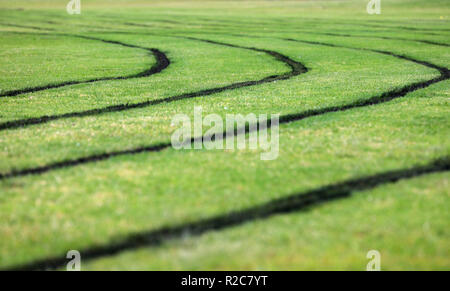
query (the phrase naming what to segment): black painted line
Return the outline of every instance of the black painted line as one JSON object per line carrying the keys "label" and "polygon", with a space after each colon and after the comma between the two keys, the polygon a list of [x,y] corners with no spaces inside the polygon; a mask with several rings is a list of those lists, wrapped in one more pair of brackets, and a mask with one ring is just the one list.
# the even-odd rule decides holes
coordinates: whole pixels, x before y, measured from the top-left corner
{"label": "black painted line", "polygon": [[[430,28],[423,28],[403,26],[385,26],[376,24],[364,23],[359,22],[359,23],[329,21],[322,19],[318,19],[310,18],[307,20],[311,21],[311,20],[321,24],[326,24],[346,26],[350,25],[355,26],[373,28],[377,28],[390,29],[395,32],[398,32],[398,30],[404,30],[417,32],[424,33],[428,35],[445,36],[449,36],[449,34],[437,33],[438,32],[450,32],[450,29]],[[287,29],[296,29],[291,25],[297,26],[303,25],[303,23],[293,23],[288,20],[286,21],[281,21],[270,23],[259,23],[262,24],[256,26],[251,23],[245,23],[232,21],[228,21],[228,24],[221,20],[213,19],[208,20],[204,19],[207,23],[207,25],[219,27],[223,27],[236,28],[242,29],[242,25],[246,25],[245,29],[246,28],[257,29],[262,30],[261,25],[266,25],[270,26],[284,24],[292,26]],[[265,32],[269,30],[264,29]],[[289,30],[293,32],[295,30]],[[373,31],[376,32],[381,32],[379,31]]]}
{"label": "black painted line", "polygon": [[156,63],[150,68],[138,73],[126,76],[108,77],[103,77],[82,81],[68,81],[59,83],[49,84],[41,86],[31,87],[8,91],[0,93],[0,97],[11,97],[21,95],[21,94],[32,93],[45,90],[59,88],[72,85],[87,84],[101,81],[122,80],[146,77],[160,72],[169,66],[170,61],[164,53],[157,49],[153,48],[147,48],[117,41],[101,39],[93,37],[84,36],[80,35],[60,34],[45,34],[48,35],[56,35],[70,37],[74,37],[91,40],[100,41],[105,43],[118,45],[131,48],[142,49],[147,51],[156,58]]}
{"label": "black painted line", "polygon": [[432,45],[448,47],[450,46],[450,44],[442,43],[429,40],[419,39],[413,39],[397,37],[385,36],[378,36],[374,35],[372,36],[366,35],[344,34],[339,33],[319,32],[315,32],[309,31],[299,30],[299,32],[310,34],[321,35],[352,38],[369,38],[387,40],[393,40],[406,41],[422,43],[430,45]]}
{"label": "black painted line", "polygon": [[[450,170],[450,157],[443,157],[424,166],[418,166],[400,170],[396,170],[349,180],[300,193],[296,193],[248,208],[214,216],[210,218],[169,227],[164,227],[154,230],[148,230],[129,235],[120,239],[114,239],[109,243],[90,247],[80,250],[83,262],[114,255],[125,251],[129,251],[144,247],[157,247],[168,241],[182,238],[187,236],[194,237],[213,231],[219,231],[251,222],[270,218],[274,216],[298,212],[335,200],[350,197],[353,192],[369,190],[382,185],[434,173],[446,172]],[[64,267],[68,261],[63,253],[57,256],[41,259],[21,265],[7,267],[3,270],[15,271],[38,270],[50,270]]]}
{"label": "black painted line", "polygon": [[[309,34],[331,36],[339,37],[358,38],[369,38],[387,40],[394,40],[415,42],[422,43],[430,45],[449,47],[450,44],[443,43],[429,40],[419,39],[413,39],[397,37],[386,36],[368,35],[359,35],[343,33],[318,32],[304,30],[294,29],[296,30],[264,30],[265,33],[269,32],[274,33],[297,33],[297,32]],[[126,22],[124,25],[140,27],[153,27],[148,25],[138,23]],[[218,34],[217,30],[209,33]],[[228,34],[226,33],[220,32],[220,34]],[[205,31],[201,31],[200,33],[205,33]],[[221,24],[217,26],[222,26]],[[256,30],[252,32],[257,32]],[[240,36],[245,36],[244,34]]]}
{"label": "black painted line", "polygon": [[0,25],[6,26],[9,27],[23,28],[30,29],[38,30],[43,31],[51,31],[55,30],[53,28],[37,27],[38,26],[23,25],[8,23],[0,23]]}

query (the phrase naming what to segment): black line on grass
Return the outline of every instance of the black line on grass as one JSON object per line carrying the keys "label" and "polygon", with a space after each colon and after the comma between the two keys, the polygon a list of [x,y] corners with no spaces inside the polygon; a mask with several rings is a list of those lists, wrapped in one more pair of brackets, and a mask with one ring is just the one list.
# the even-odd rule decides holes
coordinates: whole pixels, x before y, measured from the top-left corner
{"label": "black line on grass", "polygon": [[[344,34],[339,33],[321,32],[316,32],[304,30],[296,30],[295,32],[291,32],[285,31],[288,33],[294,33],[298,32],[307,34],[320,35],[331,36],[336,37],[357,38],[370,38],[374,39],[391,40],[405,41],[422,43],[430,45],[442,46],[446,47],[450,47],[450,44],[421,39],[414,39],[395,37],[386,36],[366,35]],[[282,34],[282,31],[277,32]],[[238,35],[240,34],[236,34],[234,35]],[[241,36],[245,36],[243,35],[241,34]]]}
{"label": "black line on grass", "polygon": [[[297,30],[299,29],[291,30],[285,30],[287,31],[279,30],[266,30],[265,28],[264,33],[270,32],[281,33],[297,33],[297,32],[309,34],[320,35],[330,36],[343,37],[368,38],[388,40],[393,40],[406,41],[422,43],[432,45],[442,46],[449,47],[449,44],[432,41],[428,40],[420,39],[413,39],[394,37],[386,36],[382,36],[372,35],[374,36],[366,35],[360,35],[341,33],[319,32],[310,31],[306,30]],[[128,22],[121,23],[130,26],[142,27],[146,28],[147,27],[152,27],[152,26],[144,24]],[[216,34],[218,33],[216,30],[211,33]],[[205,33],[205,31],[202,31],[198,33]],[[245,36],[244,34],[240,36]],[[222,32],[219,33],[223,34]],[[218,25],[221,26],[223,25]]]}
{"label": "black line on grass", "polygon": [[138,103],[130,103],[107,106],[106,107],[77,112],[71,112],[62,114],[46,116],[9,121],[0,124],[0,131],[19,128],[31,125],[41,124],[56,120],[77,117],[83,117],[140,108],[146,107],[159,104],[172,102],[184,99],[188,99],[202,96],[206,96],[225,91],[230,90],[247,87],[289,79],[293,77],[307,72],[307,68],[302,64],[287,57],[277,52],[258,48],[242,46],[191,37],[178,37],[192,40],[205,42],[207,43],[235,48],[244,49],[265,53],[273,57],[277,60],[287,65],[291,70],[287,72],[279,75],[272,75],[259,80],[246,81],[235,83],[221,87],[219,87],[192,92],[160,99],[146,101]]}
{"label": "black line on grass", "polygon": [[11,27],[24,28],[37,30],[44,31],[52,31],[55,29],[51,28],[39,27],[37,26],[23,25],[8,23],[0,23],[0,25],[5,26]]}
{"label": "black line on grass", "polygon": [[[296,193],[248,208],[214,216],[213,217],[174,226],[163,227],[155,230],[144,231],[129,235],[124,238],[112,240],[110,244],[99,245],[80,250],[81,255],[84,262],[144,247],[157,247],[168,241],[188,237],[199,236],[207,232],[222,230],[255,221],[270,218],[277,215],[303,211],[330,201],[350,197],[353,192],[368,190],[387,183],[394,183],[403,179],[409,179],[432,173],[446,172],[450,170],[450,160],[447,156],[436,160],[426,165],[399,170],[390,171],[378,174],[352,179],[304,192]],[[38,260],[25,264],[4,269],[14,271],[39,270],[49,270],[64,267],[68,261],[63,253],[58,256]]]}
{"label": "black line on grass", "polygon": [[160,144],[153,145],[146,147],[142,147],[134,149],[104,153],[88,156],[70,160],[66,160],[39,167],[15,171],[5,174],[0,174],[0,180],[16,177],[41,174],[54,170],[70,167],[72,167],[84,164],[106,160],[114,157],[126,155],[130,155],[137,154],[145,152],[155,152],[160,151],[167,148],[172,145],[169,143],[162,143]]}
{"label": "black line on grass", "polygon": [[[302,42],[309,44],[336,47],[374,52],[383,54],[414,62],[421,65],[438,70],[440,72],[440,76],[430,80],[417,82],[398,88],[389,91],[366,99],[361,99],[347,104],[333,106],[317,109],[308,110],[297,113],[280,116],[279,122],[280,124],[293,122],[320,115],[373,105],[384,103],[394,99],[406,96],[407,94],[439,82],[450,78],[450,73],[448,69],[434,64],[404,56],[395,54],[391,52],[361,48],[344,47],[332,44],[290,39],[284,39],[289,41]],[[8,173],[0,174],[0,180],[34,174],[42,174],[53,170],[101,161],[114,157],[119,156],[136,154],[146,152],[156,152],[170,147],[172,143],[168,142],[155,145],[152,145],[126,150],[92,155],[80,158],[65,160],[38,167],[19,170],[14,170]],[[306,69],[303,65],[275,52],[261,50],[268,53],[274,54],[274,57],[283,59],[286,58],[286,62],[293,62],[290,65],[293,71],[302,69],[306,71]],[[172,101],[200,96],[197,92],[168,98]],[[247,126],[243,129],[232,129],[234,135],[236,135],[250,132],[249,128],[255,128]],[[277,76],[272,76],[259,81],[248,81],[252,84],[258,84],[268,82]],[[288,74],[293,74],[293,72],[278,76],[280,80],[290,78]],[[192,138],[189,143],[206,139],[202,136],[200,137]],[[201,91],[207,95],[215,93],[214,89]],[[162,100],[148,101],[144,105],[149,107],[150,102],[156,102],[161,103]],[[217,88],[223,91],[233,85]],[[222,137],[230,136],[226,131],[222,133]],[[206,40],[201,40],[207,42],[216,44],[216,41]],[[139,107],[141,103],[126,105]],[[120,110],[130,109],[130,107],[119,107]],[[220,138],[220,134],[218,135],[213,134],[213,138]],[[269,127],[272,120],[268,120]],[[256,128],[261,128],[261,123]],[[223,46],[228,44],[219,43]],[[229,46],[236,47],[234,44]],[[299,70],[297,74],[302,73]]]}
{"label": "black line on grass", "polygon": [[153,48],[147,48],[117,41],[101,39],[93,37],[78,35],[60,34],[56,34],[63,36],[76,37],[85,39],[90,40],[100,41],[106,43],[118,45],[131,48],[143,49],[151,53],[156,59],[156,63],[150,68],[138,73],[126,76],[108,77],[103,77],[82,81],[68,81],[60,83],[49,84],[41,86],[31,87],[8,91],[0,93],[0,97],[11,97],[27,93],[32,93],[45,90],[59,88],[72,85],[83,84],[87,84],[102,81],[121,80],[145,77],[155,74],[160,72],[169,66],[170,61],[164,53],[157,49]]}
{"label": "black line on grass", "polygon": [[351,25],[355,25],[372,28],[374,27],[379,28],[385,28],[401,30],[417,31],[418,32],[437,35],[448,36],[448,33],[447,35],[443,34],[438,34],[434,32],[450,32],[450,29],[442,28],[423,28],[406,26],[388,25],[389,26],[369,23],[362,23],[358,24],[349,22],[350,23],[344,24],[346,23],[342,23],[340,24]]}
{"label": "black line on grass", "polygon": [[[319,19],[309,18],[308,21],[315,21],[321,24],[325,23],[331,25],[348,25],[364,27],[373,28],[380,28],[387,29],[402,30],[413,31],[428,34],[426,35],[444,36],[448,37],[448,34],[436,33],[437,32],[450,32],[450,29],[430,28],[422,28],[403,26],[387,26],[375,24],[367,23],[363,23],[359,22],[357,23],[333,21],[324,21],[324,19]],[[205,21],[211,26],[220,26],[225,27],[242,29],[243,25],[248,26],[245,28],[252,28],[260,30],[264,29],[265,32],[270,31],[260,26],[263,25],[268,25],[268,26],[284,24],[289,25],[301,25],[304,23],[293,23],[288,20],[286,21],[281,21],[270,23],[260,23],[261,25],[254,26],[252,22],[247,22],[247,23],[232,21],[227,21],[227,23],[222,20],[213,19],[202,19]],[[291,32],[295,32],[292,29]],[[373,32],[379,32],[378,30]],[[274,31],[277,32],[282,32],[280,31]]]}
{"label": "black line on grass", "polygon": [[449,77],[449,72],[448,68],[433,64],[429,62],[424,61],[415,59],[414,58],[403,55],[396,54],[392,52],[383,50],[360,48],[353,47],[328,43],[313,41],[302,40],[290,38],[278,38],[280,39],[293,42],[297,42],[314,45],[328,46],[329,47],[349,49],[354,50],[367,51],[386,55],[413,62],[439,71],[442,77]]}
{"label": "black line on grass", "polygon": [[322,35],[331,36],[343,37],[354,38],[370,38],[388,40],[393,40],[406,41],[417,42],[432,45],[443,46],[448,47],[450,46],[449,44],[432,41],[428,40],[418,39],[412,39],[395,37],[383,36],[376,36],[362,35],[346,34],[336,33],[322,32],[318,32],[306,31],[300,30],[300,32],[310,34]]}

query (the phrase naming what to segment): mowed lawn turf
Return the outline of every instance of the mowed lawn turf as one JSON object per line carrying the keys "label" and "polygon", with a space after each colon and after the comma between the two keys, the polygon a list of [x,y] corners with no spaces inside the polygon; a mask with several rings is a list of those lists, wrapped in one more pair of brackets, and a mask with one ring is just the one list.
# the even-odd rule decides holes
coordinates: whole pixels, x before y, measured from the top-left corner
{"label": "mowed lawn turf", "polygon": [[[382,270],[450,269],[449,165],[450,145],[449,87],[450,45],[449,4],[445,1],[384,1],[381,15],[367,15],[365,1],[113,1],[82,1],[81,15],[68,15],[61,1],[2,1],[0,5],[0,269],[51,267],[64,270],[67,250],[80,250],[83,270],[123,269],[142,270],[255,270],[365,270],[368,250],[379,250]],[[279,157],[272,161],[260,161],[261,150],[175,150],[169,146],[154,152],[152,146],[168,144],[176,128],[171,119],[180,112],[193,118],[194,106],[201,106],[205,114],[281,114]],[[278,53],[308,70],[272,82],[260,81],[268,77],[288,75],[294,70],[272,53]]]}

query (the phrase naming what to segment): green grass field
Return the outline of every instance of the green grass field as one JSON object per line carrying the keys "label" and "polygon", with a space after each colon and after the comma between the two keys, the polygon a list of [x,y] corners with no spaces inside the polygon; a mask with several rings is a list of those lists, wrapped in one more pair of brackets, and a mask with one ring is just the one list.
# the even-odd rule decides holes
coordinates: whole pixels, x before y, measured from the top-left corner
{"label": "green grass field", "polygon": [[[365,0],[333,1],[131,1],[81,0],[81,15],[68,15],[65,0],[21,1],[1,0],[0,11],[0,269],[64,269],[68,250],[80,250],[83,270],[366,270],[368,250],[381,252],[381,270],[450,270],[450,101],[450,6],[447,0],[381,0],[381,15],[368,15]],[[260,161],[261,150],[174,150],[170,145],[173,115],[183,113],[192,117],[194,106],[202,106],[204,114],[280,114],[279,158],[271,161]]]}

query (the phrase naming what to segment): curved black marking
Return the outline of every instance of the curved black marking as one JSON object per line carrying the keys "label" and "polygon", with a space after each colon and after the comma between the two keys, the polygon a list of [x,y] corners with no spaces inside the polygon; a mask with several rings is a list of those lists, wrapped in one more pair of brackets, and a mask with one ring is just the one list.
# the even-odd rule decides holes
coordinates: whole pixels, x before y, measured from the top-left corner
{"label": "curved black marking", "polygon": [[449,47],[450,45],[450,44],[442,43],[428,40],[418,39],[412,39],[395,37],[381,36],[358,35],[350,34],[331,33],[327,32],[316,32],[300,30],[299,32],[310,34],[323,35],[329,36],[346,37],[350,38],[354,37],[359,38],[371,38],[375,39],[392,40],[406,41],[422,43],[432,45]]}
{"label": "curved black marking", "polygon": [[[305,33],[306,34],[321,35],[337,37],[356,38],[367,38],[387,40],[392,40],[405,41],[421,43],[439,46],[450,47],[450,44],[421,39],[414,39],[394,37],[382,36],[359,35],[351,34],[330,33],[326,32],[316,32],[304,30],[296,30],[295,32]],[[252,36],[244,34],[238,33],[225,33],[214,31],[213,32],[207,31],[209,32],[202,31],[201,34],[212,34],[217,35],[217,34],[234,36],[243,37],[260,37],[262,38],[266,36],[255,36],[257,35]],[[278,38],[270,36],[265,38]],[[286,32],[289,33],[295,33],[293,32]],[[116,33],[122,33],[121,31]],[[282,31],[278,31],[278,33],[280,32]],[[267,32],[269,31],[264,31]]]}
{"label": "curved black marking", "polygon": [[37,30],[48,31],[52,31],[55,29],[49,28],[45,28],[34,26],[27,25],[23,25],[8,23],[0,23],[0,25],[11,27],[24,28]]}
{"label": "curved black marking", "polygon": [[259,80],[246,81],[235,83],[221,87],[207,89],[160,99],[146,101],[138,103],[113,105],[107,107],[77,112],[73,112],[56,115],[46,116],[16,120],[0,123],[0,131],[10,129],[14,129],[32,125],[41,124],[51,121],[69,118],[90,116],[122,111],[133,109],[146,107],[159,104],[172,102],[184,99],[188,99],[197,97],[206,96],[225,91],[240,88],[253,86],[288,79],[301,74],[307,72],[307,68],[302,64],[274,51],[236,45],[190,37],[179,37],[193,40],[206,42],[212,44],[250,50],[265,53],[273,57],[279,61],[287,65],[291,70],[282,74],[269,76]]}
{"label": "curved black marking", "polygon": [[[368,38],[388,40],[393,40],[406,41],[422,43],[430,45],[442,46],[449,47],[450,44],[442,43],[428,40],[420,39],[414,39],[394,37],[382,36],[357,35],[353,34],[336,33],[322,32],[316,32],[305,30],[300,30],[297,29],[293,30],[286,31],[276,30],[264,30],[264,32],[274,32],[279,33],[283,32],[290,33],[294,33],[298,32],[302,33],[318,35],[332,36],[341,37],[347,37]],[[125,21],[124,25],[141,27],[151,27],[151,26],[143,24],[126,22]],[[217,30],[207,33],[218,34]],[[232,34],[228,33],[228,35],[235,35],[239,36],[239,34]],[[240,36],[245,36],[247,35],[240,34]],[[218,26],[223,26],[222,24],[218,24]],[[200,32],[205,34],[205,31]],[[122,32],[117,32],[120,33]]]}
{"label": "curved black marking", "polygon": [[[404,30],[425,33],[428,35],[445,36],[449,36],[448,34],[436,33],[437,32],[450,32],[450,29],[445,29],[423,28],[403,26],[388,26],[375,24],[365,23],[358,22],[358,23],[347,22],[337,21],[325,21],[329,24],[334,25],[348,25],[364,27],[373,28],[378,28],[400,30]],[[286,21],[282,20],[281,22],[275,23],[261,23],[257,26],[252,25],[255,23],[248,23],[232,21],[227,21],[227,23],[222,20],[211,20],[210,18],[208,25],[215,26],[221,26],[235,28],[242,28],[243,24],[249,28],[253,28],[261,30],[261,25],[267,25],[271,26],[274,24],[281,24],[283,23],[289,25],[299,25],[299,23],[293,23],[288,20]],[[307,20],[312,20],[317,22],[324,23],[324,20],[319,18],[310,18]],[[267,31],[266,29],[263,31]]]}
{"label": "curved black marking", "polygon": [[118,156],[129,155],[137,154],[145,152],[157,152],[167,148],[172,145],[169,143],[160,143],[162,144],[153,145],[146,147],[142,147],[134,149],[97,154],[70,160],[66,160],[39,167],[26,169],[17,171],[13,171],[9,173],[4,174],[0,174],[0,180],[16,177],[41,174],[54,170],[86,164],[94,162],[98,162],[104,160]]}
{"label": "curved black marking", "polygon": [[449,72],[448,68],[447,68],[424,61],[414,59],[414,58],[402,55],[396,54],[392,52],[388,51],[373,49],[362,48],[358,48],[347,46],[339,45],[328,43],[313,41],[302,40],[290,38],[279,38],[281,39],[294,42],[298,42],[308,44],[314,45],[318,45],[332,47],[349,49],[353,50],[357,50],[366,51],[382,54],[392,56],[401,59],[413,62],[439,71],[441,75],[448,78],[449,76]]}
{"label": "curved black marking", "polygon": [[[450,78],[450,73],[448,69],[431,63],[414,59],[410,57],[399,55],[386,51],[341,46],[333,44],[291,39],[284,39],[288,41],[302,42],[309,44],[343,48],[357,50],[368,51],[391,56],[416,63],[431,68],[438,70],[440,72],[440,76],[430,80],[417,82],[377,95],[367,99],[363,99],[339,106],[331,106],[318,109],[304,111],[297,113],[284,115],[280,117],[279,122],[280,124],[298,121],[308,118],[334,112],[350,110],[356,108],[379,104],[387,102],[397,98],[403,97],[410,93],[420,89],[425,88],[431,85]],[[9,172],[9,173],[0,174],[0,180],[34,174],[42,174],[53,170],[106,160],[112,157],[149,152],[156,152],[171,147],[171,142],[153,145],[126,150],[92,155],[76,159],[65,160],[38,167]],[[245,130],[234,129],[234,135],[241,133],[249,133],[248,125]],[[187,98],[197,97],[198,95],[191,93],[190,97],[168,97],[171,98],[180,98],[171,101]],[[300,69],[307,70],[300,64],[283,56],[292,62]],[[204,138],[205,137],[198,137],[191,139],[191,143]],[[285,79],[290,78],[288,73],[279,76]],[[228,86],[219,88],[222,91],[233,84]],[[206,90],[206,93],[212,94],[211,90],[216,89]],[[221,136],[229,136],[225,131]],[[202,40],[208,42],[215,43],[214,41],[206,40]],[[282,57],[280,54],[273,52],[277,56]],[[271,81],[273,77],[267,77]],[[218,138],[214,134],[213,138]],[[144,105],[148,106],[149,102]],[[268,123],[270,125],[270,119]]]}
{"label": "curved black marking", "polygon": [[[446,172],[450,170],[450,157],[443,157],[424,166],[420,166],[352,179],[300,193],[296,193],[248,208],[223,214],[197,221],[170,227],[163,227],[159,229],[145,231],[133,234],[121,239],[115,240],[108,244],[99,245],[80,250],[84,262],[103,257],[117,254],[124,251],[132,250],[143,247],[156,247],[169,240],[179,239],[186,236],[199,236],[207,232],[222,230],[247,223],[253,221],[271,218],[272,216],[302,211],[334,200],[350,197],[353,192],[368,190],[387,183],[394,183],[400,180],[413,178],[433,173]],[[57,256],[39,260],[22,265],[13,266],[4,270],[16,271],[57,269],[66,265],[67,261],[64,253]]]}
{"label": "curved black marking", "polygon": [[389,26],[367,23],[363,23],[357,24],[353,23],[349,22],[351,23],[346,23],[352,25],[357,25],[365,27],[369,27],[386,28],[401,30],[417,31],[426,33],[439,31],[442,32],[450,32],[450,29],[440,28],[434,29],[436,28],[424,28],[405,26],[395,26],[387,25]]}
{"label": "curved black marking", "polygon": [[45,90],[59,88],[72,85],[94,83],[94,82],[116,80],[121,80],[145,77],[155,74],[160,72],[169,66],[170,61],[165,54],[157,49],[153,48],[147,48],[117,41],[100,39],[99,38],[77,35],[61,34],[57,34],[63,36],[76,37],[91,40],[100,41],[106,43],[112,44],[119,45],[126,47],[141,49],[145,50],[151,53],[156,59],[156,63],[150,68],[138,73],[126,76],[108,77],[103,77],[82,81],[68,81],[60,83],[50,84],[34,87],[25,88],[21,89],[8,91],[0,93],[0,97],[10,97],[19,95],[27,93],[31,93]]}

